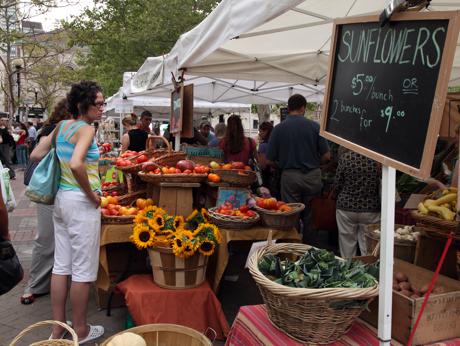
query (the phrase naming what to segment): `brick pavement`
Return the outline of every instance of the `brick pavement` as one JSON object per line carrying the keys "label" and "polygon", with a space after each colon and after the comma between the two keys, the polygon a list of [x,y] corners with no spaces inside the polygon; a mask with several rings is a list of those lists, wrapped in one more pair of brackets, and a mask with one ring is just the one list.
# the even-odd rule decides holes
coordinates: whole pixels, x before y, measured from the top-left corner
{"label": "brick pavement", "polygon": [[[0,297],[0,346],[5,346],[22,330],[28,326],[40,321],[52,318],[50,299],[49,295],[38,298],[32,305],[22,305],[19,300],[28,278],[28,272],[30,267],[32,250],[32,242],[34,238],[36,230],[36,210],[35,205],[28,200],[24,195],[23,174],[20,170],[17,174],[17,180],[12,181],[13,189],[19,207],[9,214],[9,223],[12,240],[25,271],[25,277],[23,281],[11,291]],[[107,317],[104,311],[99,311],[96,306],[95,296],[91,296],[89,304],[88,319],[90,323],[103,325],[106,330],[105,336],[98,340],[99,343],[107,337],[123,330],[126,317],[126,309],[122,308],[112,309],[112,316]],[[49,337],[50,331],[44,327],[40,329],[35,329],[24,338],[24,345],[34,341],[44,340]]]}

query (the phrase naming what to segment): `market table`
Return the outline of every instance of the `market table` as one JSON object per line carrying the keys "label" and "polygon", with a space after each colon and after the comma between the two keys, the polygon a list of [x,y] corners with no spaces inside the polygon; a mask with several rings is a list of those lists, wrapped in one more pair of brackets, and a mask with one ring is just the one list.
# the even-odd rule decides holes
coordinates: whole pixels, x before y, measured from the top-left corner
{"label": "market table", "polygon": [[105,291],[108,291],[110,287],[110,282],[109,269],[107,255],[107,250],[106,246],[110,244],[121,243],[125,243],[130,242],[129,238],[132,233],[133,225],[131,224],[103,224],[101,227],[100,250],[99,259],[99,266],[98,275],[96,283],[96,287],[101,289]]}
{"label": "market table", "polygon": [[256,226],[249,229],[241,230],[234,230],[219,228],[222,235],[222,241],[218,248],[217,253],[216,264],[214,274],[211,278],[211,286],[216,293],[217,291],[222,277],[227,266],[229,257],[228,244],[231,241],[249,241],[266,240],[272,231],[272,239],[279,239],[288,240],[294,242],[301,242],[301,236],[294,227],[293,229],[286,231],[277,230],[261,226]]}
{"label": "market table", "polygon": [[[284,231],[276,230],[261,226],[256,226],[246,230],[233,230],[220,228],[222,236],[222,242],[216,253],[215,264],[216,262],[214,273],[209,277],[211,286],[214,292],[216,292],[227,265],[229,257],[228,244],[231,241],[248,241],[266,240],[271,230],[272,232],[272,239],[283,239],[295,242],[301,242],[301,237],[295,228],[288,231]],[[99,267],[98,277],[96,282],[96,286],[104,291],[108,291],[110,287],[110,275],[107,254],[107,245],[117,243],[130,243],[129,237],[132,232],[132,224],[105,224],[101,226],[101,233]]]}
{"label": "market table", "polygon": [[[256,305],[252,306],[245,306],[241,307],[234,321],[229,334],[227,338],[226,345],[231,346],[237,346],[250,345],[255,346],[286,345],[299,346],[306,345],[293,339],[272,325],[267,315],[265,305]],[[333,346],[359,346],[363,345],[374,346],[379,346],[379,341],[376,335],[376,330],[368,325],[364,322],[357,320],[353,325],[350,331],[338,341],[331,344]],[[432,344],[438,346],[460,346],[460,338]],[[392,341],[392,345],[398,346],[403,345],[396,341]]]}
{"label": "market table", "polygon": [[209,327],[216,331],[218,339],[223,339],[229,333],[229,327],[219,301],[210,287],[207,281],[195,288],[183,289],[167,289],[157,286],[152,279],[152,275],[133,275],[116,286],[117,290],[121,291],[124,295],[127,307],[136,324],[141,325],[155,323],[171,323],[186,326],[194,329],[202,333]]}

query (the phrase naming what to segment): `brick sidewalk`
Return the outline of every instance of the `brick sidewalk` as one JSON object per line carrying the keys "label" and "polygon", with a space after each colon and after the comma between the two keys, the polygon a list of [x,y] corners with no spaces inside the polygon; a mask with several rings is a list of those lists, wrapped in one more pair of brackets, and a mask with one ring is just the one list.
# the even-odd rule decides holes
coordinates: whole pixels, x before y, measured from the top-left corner
{"label": "brick sidewalk", "polygon": [[[32,247],[32,243],[35,235],[37,222],[35,205],[28,200],[24,195],[25,188],[23,184],[23,171],[17,171],[17,180],[12,181],[13,190],[18,204],[17,208],[13,212],[9,214],[9,225],[11,237],[14,245],[25,271],[25,277],[23,281],[11,291],[0,297],[0,346],[5,346],[22,330],[28,326],[40,321],[52,318],[50,299],[49,295],[38,298],[32,305],[21,305],[20,298],[27,280],[31,261]],[[112,316],[107,317],[104,311],[98,311],[94,296],[91,296],[88,308],[88,322],[94,324],[100,324],[104,326],[106,331],[104,336],[96,341],[100,343],[108,337],[124,329],[124,324],[126,316],[126,309],[122,308],[112,309]],[[32,330],[23,340],[30,343],[34,341],[44,340],[48,338],[51,330],[44,328]]]}

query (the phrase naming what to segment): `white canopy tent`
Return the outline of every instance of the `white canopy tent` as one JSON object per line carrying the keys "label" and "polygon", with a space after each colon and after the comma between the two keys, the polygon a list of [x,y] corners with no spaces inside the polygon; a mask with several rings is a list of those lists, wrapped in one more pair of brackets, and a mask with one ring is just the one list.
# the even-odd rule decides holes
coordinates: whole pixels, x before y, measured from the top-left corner
{"label": "white canopy tent", "polygon": [[[165,95],[160,97],[149,95],[132,96],[128,98],[133,104],[135,113],[139,113],[145,110],[147,110],[151,112],[155,120],[169,120],[170,115],[171,99]],[[194,117],[197,118],[201,116],[205,116],[215,114],[238,112],[250,112],[250,104],[232,103],[221,102],[213,103],[194,99]],[[119,116],[119,114],[115,112],[116,103],[123,99],[123,95],[120,91],[115,94],[106,100],[107,104],[104,112],[106,116]]]}
{"label": "white canopy tent", "polygon": [[[298,85],[302,88],[309,88],[326,83],[333,18],[381,13],[388,0],[333,0],[329,1],[317,0],[287,0],[283,1],[271,0],[224,0],[209,16],[193,29],[181,36],[169,54],[164,56],[148,58],[133,77],[125,82],[123,88],[127,95],[133,95],[141,93],[154,93],[170,84],[171,73],[178,77],[180,70],[186,70],[186,79],[191,79],[195,76],[203,76],[215,80],[214,86],[230,85],[235,94],[227,100],[238,100],[238,89],[249,91],[255,96],[270,90],[285,90]],[[432,0],[428,10],[460,10],[460,0]],[[460,85],[460,53],[458,42],[449,86]],[[198,96],[214,103],[212,90],[204,91]],[[280,97],[275,97],[272,102],[257,100],[262,103],[278,103]]]}

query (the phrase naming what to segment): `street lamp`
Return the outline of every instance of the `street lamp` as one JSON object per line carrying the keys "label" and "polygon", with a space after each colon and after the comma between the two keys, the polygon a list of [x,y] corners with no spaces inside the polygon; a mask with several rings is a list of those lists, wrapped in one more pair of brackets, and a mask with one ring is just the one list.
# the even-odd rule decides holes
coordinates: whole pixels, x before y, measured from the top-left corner
{"label": "street lamp", "polygon": [[20,78],[20,74],[22,67],[20,64],[16,64],[15,66],[17,77],[17,89],[18,105],[16,121],[18,122],[20,121],[19,117],[20,111],[20,93],[21,89],[20,85],[21,81]]}

